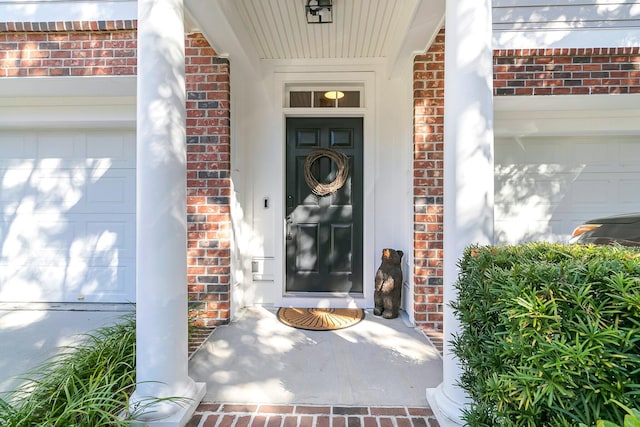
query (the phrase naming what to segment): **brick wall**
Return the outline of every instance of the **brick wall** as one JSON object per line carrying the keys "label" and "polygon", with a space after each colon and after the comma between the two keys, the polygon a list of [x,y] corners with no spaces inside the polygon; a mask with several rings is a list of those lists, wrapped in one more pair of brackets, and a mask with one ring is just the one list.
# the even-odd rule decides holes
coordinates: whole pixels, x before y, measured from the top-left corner
{"label": "brick wall", "polygon": [[[229,208],[230,186],[229,67],[228,60],[219,58],[201,34],[190,34],[185,39],[187,106],[187,166],[188,274],[187,278],[191,315],[199,325],[210,326],[229,322],[230,234],[230,215]],[[0,23],[0,77],[72,76],[135,75],[137,60],[137,34],[135,21],[102,21],[92,22]]]}
{"label": "brick wall", "polygon": [[442,330],[443,292],[442,282],[443,244],[443,162],[444,84],[444,31],[440,31],[430,49],[425,54],[416,56],[414,63],[414,148],[413,152],[414,166],[413,182],[414,210],[414,307],[416,324],[428,329]]}
{"label": "brick wall", "polygon": [[188,35],[186,42],[187,131],[188,251],[188,285],[191,314],[204,326],[213,326],[228,322],[230,317],[230,244],[231,240],[230,213],[230,106],[229,63],[227,59],[218,58],[207,40],[200,34]]}
{"label": "brick wall", "polygon": [[509,50],[498,50],[494,52],[494,94],[498,96],[523,95],[616,94],[640,93],[640,47],[630,48],[551,49]]}
{"label": "brick wall", "polygon": [[[426,329],[442,330],[442,289],[443,169],[444,58],[444,30],[442,30],[426,54],[415,56],[414,67],[414,269],[414,307],[417,324]],[[619,94],[640,93],[640,48],[594,48],[590,49],[556,49],[494,50],[494,96]]]}
{"label": "brick wall", "polygon": [[[119,21],[115,22],[73,23],[8,23],[0,24],[0,77],[61,76],[135,75],[136,66],[136,34],[134,21]],[[104,27],[104,31],[88,31],[92,27]]]}

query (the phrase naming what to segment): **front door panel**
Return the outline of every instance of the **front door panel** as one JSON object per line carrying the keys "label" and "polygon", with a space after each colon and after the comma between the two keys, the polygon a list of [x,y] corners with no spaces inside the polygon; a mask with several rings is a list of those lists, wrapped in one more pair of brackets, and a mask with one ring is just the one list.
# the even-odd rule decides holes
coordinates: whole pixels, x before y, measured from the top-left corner
{"label": "front door panel", "polygon": [[[287,120],[286,197],[286,293],[302,292],[335,292],[362,293],[362,197],[363,131],[361,118],[291,118]],[[341,187],[326,195],[314,194],[308,182],[310,177],[321,184],[331,184],[339,172],[339,162],[330,156],[318,156],[318,149],[329,149],[348,156],[348,174]],[[305,175],[305,161],[309,155],[319,157],[309,165]]]}

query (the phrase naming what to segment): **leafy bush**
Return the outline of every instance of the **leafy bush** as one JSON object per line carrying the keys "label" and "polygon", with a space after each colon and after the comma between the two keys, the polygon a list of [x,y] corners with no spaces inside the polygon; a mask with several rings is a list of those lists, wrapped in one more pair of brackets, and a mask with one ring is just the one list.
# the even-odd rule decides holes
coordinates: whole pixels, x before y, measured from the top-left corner
{"label": "leafy bush", "polygon": [[[596,423],[596,427],[640,427],[640,412],[636,409],[631,409],[623,405],[618,402],[614,402],[617,404],[628,413],[624,417],[624,421],[621,425],[608,421],[604,420],[600,420]],[[580,427],[588,427],[585,425],[580,423]]]}
{"label": "leafy bush", "polygon": [[44,364],[31,374],[27,383],[4,400],[0,399],[0,426],[20,427],[35,426],[92,426],[111,426],[130,425],[130,421],[118,417],[128,406],[128,398],[135,384],[135,320],[131,317],[123,319],[122,323],[101,329],[87,337],[86,341]]}
{"label": "leafy bush", "polygon": [[460,383],[474,401],[464,416],[470,426],[576,426],[582,423],[590,426],[603,419],[623,424],[625,412],[613,401],[630,406],[637,401],[640,391],[640,252],[616,247],[596,247],[538,243],[519,246],[467,248],[460,263],[461,273],[456,285],[459,299],[452,306],[461,323],[461,331],[454,340],[453,346],[462,368]]}

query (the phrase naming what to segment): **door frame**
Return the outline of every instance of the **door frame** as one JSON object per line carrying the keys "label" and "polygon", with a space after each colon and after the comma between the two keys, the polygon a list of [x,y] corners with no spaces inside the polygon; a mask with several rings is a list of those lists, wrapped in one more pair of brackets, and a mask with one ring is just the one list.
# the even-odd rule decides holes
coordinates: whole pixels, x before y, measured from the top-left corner
{"label": "door frame", "polygon": [[[373,307],[374,279],[377,259],[374,254],[375,242],[374,233],[375,215],[374,184],[376,142],[374,121],[375,113],[375,75],[370,72],[314,73],[283,73],[275,73],[275,90],[274,99],[279,100],[281,125],[276,136],[280,144],[280,157],[282,167],[279,171],[280,193],[281,203],[274,207],[275,219],[275,234],[279,240],[276,257],[280,260],[276,264],[274,273],[277,290],[275,305],[282,307],[294,307],[369,308]],[[285,214],[286,174],[286,119],[290,117],[358,117],[363,119],[363,211],[362,267],[363,292],[361,297],[342,293],[303,296],[286,294],[286,223]],[[285,95],[287,86],[301,84],[318,87],[345,84],[359,84],[363,89],[362,104],[361,108],[285,108]]]}
{"label": "door frame", "polygon": [[[363,130],[363,121],[361,117],[287,117],[286,139],[285,186],[287,190],[285,198],[285,213],[292,218],[292,226],[287,223],[287,234],[292,231],[294,236],[285,238],[285,262],[286,296],[298,295],[304,297],[324,295],[332,296],[346,294],[345,290],[309,290],[313,284],[324,283],[326,287],[335,286],[346,287],[348,282],[358,290],[349,290],[349,295],[362,295],[364,290],[362,262],[363,262],[362,228],[363,218],[363,169],[362,164],[364,147]],[[321,196],[317,198],[317,204],[306,204],[306,198],[301,201],[299,191],[308,186],[298,171],[301,152],[312,153],[318,148],[333,149],[342,154],[350,157],[349,180],[350,193],[347,205],[335,205],[331,204],[332,195]],[[302,230],[296,220],[300,214],[311,213],[325,213],[317,220],[318,232],[318,270],[308,278],[291,264],[297,264],[299,251],[292,260],[289,250],[298,247],[297,236]],[[340,270],[332,271],[333,263],[325,264],[326,260],[325,256],[331,253],[331,243],[322,244],[323,232],[331,234],[329,230],[336,224],[343,225],[349,224],[351,233],[350,273]],[[298,146],[296,129],[307,127],[320,130],[316,146]],[[332,145],[331,136],[334,129],[349,129],[353,131],[350,145]],[[340,212],[344,206],[349,206],[351,213],[351,220],[347,221],[330,218],[330,212]],[[337,166],[337,160],[331,160],[324,165],[333,170],[332,164]],[[293,197],[295,207],[289,207],[289,197]],[[327,171],[317,166],[322,177]],[[344,193],[337,200],[344,200],[348,193]],[[299,280],[307,284],[295,283]],[[290,289],[300,286],[299,290]]]}

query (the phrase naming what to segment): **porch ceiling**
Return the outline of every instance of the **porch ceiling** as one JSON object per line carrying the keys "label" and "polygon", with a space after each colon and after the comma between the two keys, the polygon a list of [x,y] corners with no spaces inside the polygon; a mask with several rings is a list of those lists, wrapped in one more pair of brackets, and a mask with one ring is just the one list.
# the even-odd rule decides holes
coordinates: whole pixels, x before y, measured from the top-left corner
{"label": "porch ceiling", "polygon": [[334,0],[333,24],[306,24],[304,0],[186,0],[187,9],[196,27],[206,35],[220,54],[237,55],[241,52],[252,63],[268,60],[307,60],[328,59],[337,60],[381,58],[393,62],[413,51],[424,50],[441,24],[444,16],[444,0]]}
{"label": "porch ceiling", "polygon": [[395,45],[402,32],[397,30],[409,27],[416,1],[398,0],[336,0],[334,8],[334,22],[330,24],[308,25],[305,18],[304,0],[233,0],[231,10],[236,15],[253,43],[259,59],[340,58],[372,58],[387,57]]}

